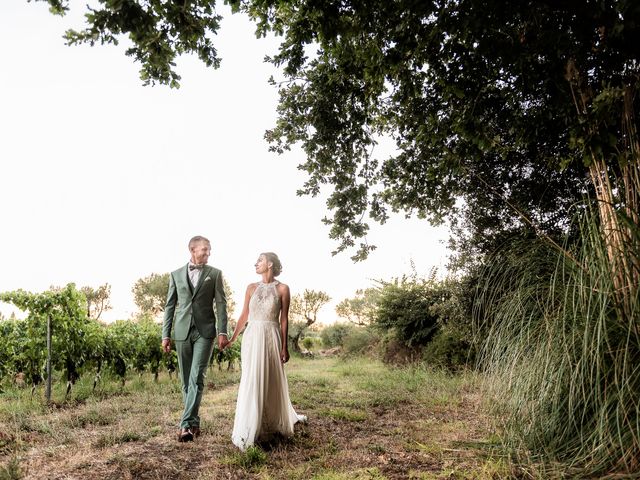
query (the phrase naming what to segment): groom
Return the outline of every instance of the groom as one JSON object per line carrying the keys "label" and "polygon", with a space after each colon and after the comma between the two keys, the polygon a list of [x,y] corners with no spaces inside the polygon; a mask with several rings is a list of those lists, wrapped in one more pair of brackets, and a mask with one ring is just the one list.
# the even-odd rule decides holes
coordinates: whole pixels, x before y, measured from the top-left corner
{"label": "groom", "polygon": [[217,340],[219,348],[223,349],[227,344],[227,324],[226,301],[221,270],[206,265],[211,252],[210,240],[197,235],[190,240],[189,247],[191,258],[188,264],[178,269],[170,274],[169,288],[164,314],[162,348],[168,354],[171,350],[170,338],[172,326],[175,326],[174,335],[182,384],[184,408],[178,433],[178,441],[184,442],[192,440],[200,434],[200,419],[198,413],[204,386],[205,372],[212,352],[217,329]]}

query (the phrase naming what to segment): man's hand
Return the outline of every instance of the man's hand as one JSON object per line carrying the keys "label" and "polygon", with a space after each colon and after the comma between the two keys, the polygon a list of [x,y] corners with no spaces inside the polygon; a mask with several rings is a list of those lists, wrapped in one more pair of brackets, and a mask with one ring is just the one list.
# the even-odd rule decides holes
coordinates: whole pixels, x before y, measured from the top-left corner
{"label": "man's hand", "polygon": [[218,338],[218,347],[220,351],[224,350],[229,343],[228,339],[226,335],[219,335]]}
{"label": "man's hand", "polygon": [[162,341],[162,350],[166,353],[170,353],[171,351],[171,342],[170,338],[164,338]]}

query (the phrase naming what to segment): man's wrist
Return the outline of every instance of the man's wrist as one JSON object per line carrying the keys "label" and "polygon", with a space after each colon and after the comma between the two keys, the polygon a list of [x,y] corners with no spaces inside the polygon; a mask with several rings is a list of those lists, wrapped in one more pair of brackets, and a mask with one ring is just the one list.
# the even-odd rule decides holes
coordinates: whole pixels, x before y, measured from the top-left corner
{"label": "man's wrist", "polygon": [[226,333],[218,333],[218,336],[223,336],[228,337],[228,334]]}

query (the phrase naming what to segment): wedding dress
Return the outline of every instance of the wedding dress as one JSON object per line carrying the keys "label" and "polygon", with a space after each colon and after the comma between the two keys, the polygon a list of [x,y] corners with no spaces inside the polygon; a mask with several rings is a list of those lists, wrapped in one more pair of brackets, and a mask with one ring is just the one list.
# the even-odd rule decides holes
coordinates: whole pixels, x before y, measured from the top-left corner
{"label": "wedding dress", "polygon": [[279,322],[280,310],[280,299],[276,288],[278,281],[266,284],[260,281],[250,300],[248,323],[242,337],[241,354],[242,373],[238,394],[232,439],[233,443],[243,451],[258,440],[266,439],[275,432],[288,437],[293,435],[295,422],[306,422],[306,416],[296,414],[289,397],[288,383],[280,356],[282,342]]}

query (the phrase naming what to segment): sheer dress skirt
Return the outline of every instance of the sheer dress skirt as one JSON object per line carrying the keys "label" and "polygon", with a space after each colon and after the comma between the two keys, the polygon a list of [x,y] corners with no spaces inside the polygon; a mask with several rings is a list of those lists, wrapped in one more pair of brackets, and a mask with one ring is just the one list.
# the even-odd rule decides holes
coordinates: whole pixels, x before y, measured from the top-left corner
{"label": "sheer dress skirt", "polygon": [[244,450],[258,440],[263,440],[276,433],[292,437],[296,421],[307,421],[305,416],[296,414],[289,397],[288,384],[283,364],[280,359],[281,335],[278,321],[270,320],[251,320],[243,335],[241,348],[242,370],[236,408],[232,440],[237,447]]}

